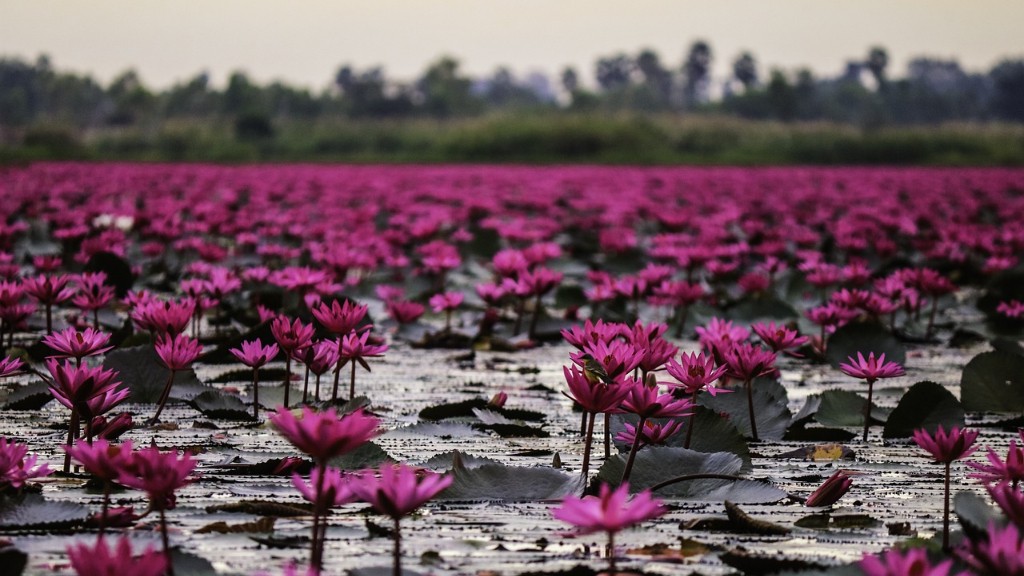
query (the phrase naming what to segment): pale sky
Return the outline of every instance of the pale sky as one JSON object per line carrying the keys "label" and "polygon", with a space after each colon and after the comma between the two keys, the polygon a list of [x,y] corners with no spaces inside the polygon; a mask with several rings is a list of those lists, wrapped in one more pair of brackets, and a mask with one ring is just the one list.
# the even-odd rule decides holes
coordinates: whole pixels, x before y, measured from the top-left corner
{"label": "pale sky", "polygon": [[412,80],[443,53],[458,57],[465,72],[483,76],[504,64],[518,74],[539,70],[554,76],[566,65],[575,66],[586,83],[591,84],[596,58],[624,51],[632,56],[645,47],[657,51],[665,64],[677,69],[692,41],[705,38],[713,47],[715,76],[726,77],[732,60],[743,50],[751,50],[764,72],[770,67],[792,70],[805,65],[821,75],[837,75],[847,59],[863,57],[871,45],[883,45],[890,53],[891,74],[902,75],[910,58],[921,55],[958,59],[967,70],[985,71],[1004,57],[1024,57],[1024,0],[329,0],[0,0],[0,56],[33,59],[46,52],[58,69],[89,72],[105,83],[127,68],[135,68],[150,87],[163,88],[206,69],[221,84],[231,70],[242,69],[257,81],[279,80],[316,89],[329,85],[339,64],[350,63],[360,69],[381,64],[390,78]]}

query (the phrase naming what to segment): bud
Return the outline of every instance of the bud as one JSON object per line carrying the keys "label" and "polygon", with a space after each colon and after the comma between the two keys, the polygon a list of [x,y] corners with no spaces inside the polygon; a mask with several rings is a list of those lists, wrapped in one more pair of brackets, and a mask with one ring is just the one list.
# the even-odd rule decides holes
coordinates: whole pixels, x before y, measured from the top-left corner
{"label": "bud", "polygon": [[504,391],[498,391],[489,401],[487,407],[500,408],[504,407],[508,397]]}
{"label": "bud", "polygon": [[830,477],[806,499],[805,506],[811,507],[818,507],[829,506],[835,503],[847,493],[852,485],[853,481],[846,471],[840,469]]}

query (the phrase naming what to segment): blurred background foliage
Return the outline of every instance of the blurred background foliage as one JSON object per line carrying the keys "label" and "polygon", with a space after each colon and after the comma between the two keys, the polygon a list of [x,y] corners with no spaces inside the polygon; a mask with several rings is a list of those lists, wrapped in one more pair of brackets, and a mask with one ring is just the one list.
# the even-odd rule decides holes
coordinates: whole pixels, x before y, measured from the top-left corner
{"label": "blurred background foliage", "polygon": [[0,58],[0,162],[63,159],[166,161],[533,162],[780,164],[927,164],[1024,165],[1024,60],[1004,60],[985,72],[965,72],[954,59],[915,58],[903,78],[890,75],[887,51],[880,46],[846,62],[841,75],[819,78],[807,70],[764,70],[751,51],[734,56],[730,78],[714,80],[708,75],[715,55],[709,43],[696,41],[671,65],[651,50],[600,57],[586,82],[581,71],[567,67],[556,81],[535,73],[520,78],[504,67],[481,79],[465,75],[454,57],[439,57],[411,83],[390,79],[381,68],[358,69],[341,65],[327,89],[317,92],[276,82],[262,85],[237,71],[219,88],[204,73],[160,91],[145,86],[136,71],[128,70],[104,86],[91,77],[58,70],[45,56],[33,62]]}

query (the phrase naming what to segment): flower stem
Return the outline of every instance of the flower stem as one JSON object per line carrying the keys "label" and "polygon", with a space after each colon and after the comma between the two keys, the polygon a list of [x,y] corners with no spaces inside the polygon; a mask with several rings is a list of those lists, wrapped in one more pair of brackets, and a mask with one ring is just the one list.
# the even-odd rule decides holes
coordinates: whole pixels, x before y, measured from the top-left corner
{"label": "flower stem", "polygon": [[665,480],[649,488],[650,491],[652,492],[670,485],[685,481],[708,479],[716,479],[736,481],[746,479],[740,476],[708,473],[706,474],[696,474],[679,476]]}
{"label": "flower stem", "polygon": [[[77,409],[72,409],[69,421],[68,437],[67,446],[74,446],[74,442],[78,435],[79,423],[79,415]],[[70,466],[71,456],[66,451],[64,459],[63,472],[68,474],[70,471]]]}
{"label": "flower stem", "polygon": [[291,374],[291,354],[286,352],[286,373],[284,383],[284,405],[286,409],[289,407],[289,402]]}
{"label": "flower stem", "polygon": [[305,366],[304,378],[302,403],[305,404],[308,402],[308,396],[309,376],[310,372],[308,362]]}
{"label": "flower stem", "polygon": [[102,537],[105,533],[108,519],[108,515],[111,487],[111,480],[104,480],[104,489],[99,529],[99,536]]}
{"label": "flower stem", "polygon": [[532,340],[536,339],[536,331],[541,311],[541,294],[538,293],[535,298],[534,309],[529,328],[528,337]]}
{"label": "flower stem", "polygon": [[945,465],[944,496],[943,534],[942,551],[948,554],[952,551],[949,542],[949,527],[950,505],[950,489],[951,463],[946,461]]}
{"label": "flower stem", "polygon": [[862,441],[867,442],[868,430],[869,429],[871,405],[872,401],[873,387],[874,379],[868,379],[867,382],[869,388],[867,402],[864,409],[864,426],[863,430]]}
{"label": "flower stem", "polygon": [[749,417],[750,421],[752,438],[753,441],[759,441],[753,403],[752,390],[752,381],[748,378],[744,383],[747,393]]}
{"label": "flower stem", "polygon": [[161,414],[168,399],[173,383],[175,370],[171,369],[169,373],[169,376],[164,389],[159,400],[157,411],[149,421],[152,423],[158,422],[160,414]]}
{"label": "flower stem", "polygon": [[[339,357],[334,370],[334,376],[332,396],[332,402],[337,401],[337,395],[339,386],[340,378],[340,371],[343,365],[343,360]],[[340,350],[342,338],[339,335],[338,342],[339,351]]]}
{"label": "flower stem", "polygon": [[321,461],[318,465],[318,471],[315,490],[314,494],[316,499],[314,507],[312,534],[311,555],[310,565],[318,571],[322,571],[323,561],[323,543],[320,537],[321,535],[320,525],[324,520],[324,506],[323,486],[325,479],[326,463]]}
{"label": "flower stem", "polygon": [[402,571],[401,568],[401,542],[400,523],[399,518],[394,518],[394,537],[393,560],[393,576],[400,576]]}
{"label": "flower stem", "polygon": [[253,392],[254,420],[258,421],[259,417],[258,415],[259,409],[259,396],[258,392],[259,388],[258,368],[253,368]]}
{"label": "flower stem", "polygon": [[355,396],[355,385],[356,367],[356,363],[353,358],[351,369],[350,383],[349,396],[348,400],[351,401]]}
{"label": "flower stem", "polygon": [[933,333],[935,320],[937,309],[937,304],[938,298],[933,296],[932,301],[932,305],[929,314],[929,318],[927,327],[926,332],[926,337],[931,337]]}
{"label": "flower stem", "polygon": [[590,412],[587,422],[587,431],[585,435],[585,448],[581,472],[584,479],[587,478],[589,471],[589,466],[591,453],[592,439],[596,413]]}
{"label": "flower stem", "polygon": [[160,519],[162,539],[163,548],[167,567],[167,576],[174,576],[174,571],[172,559],[170,552],[169,539],[165,511],[162,506],[160,509]]}
{"label": "flower stem", "polygon": [[628,482],[637,452],[639,450],[642,437],[642,430],[647,418],[643,416],[641,416],[637,425],[634,439],[623,473],[620,483],[621,484]]}
{"label": "flower stem", "polygon": [[[684,448],[689,450],[691,442],[692,436],[694,428],[694,423],[696,416],[696,411],[689,416],[688,428],[686,437],[684,443]],[[691,405],[695,408],[697,404],[697,397],[699,390],[692,393]]]}
{"label": "flower stem", "polygon": [[604,445],[604,455],[605,459],[610,458],[610,413],[604,413],[603,439]]}
{"label": "flower stem", "polygon": [[609,572],[611,576],[615,576],[617,572],[616,562],[615,543],[614,532],[608,532],[608,546],[607,555],[609,566]]}

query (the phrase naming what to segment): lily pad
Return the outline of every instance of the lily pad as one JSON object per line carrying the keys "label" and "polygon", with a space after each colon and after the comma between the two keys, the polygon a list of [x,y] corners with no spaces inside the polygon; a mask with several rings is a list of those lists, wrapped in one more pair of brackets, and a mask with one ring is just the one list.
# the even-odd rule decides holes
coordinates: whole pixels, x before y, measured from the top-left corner
{"label": "lily pad", "polygon": [[[740,457],[742,461],[741,472],[745,473],[752,470],[750,451],[746,441],[731,421],[710,409],[698,405],[694,412],[694,428],[689,449],[699,452],[709,453],[720,452],[730,452]],[[624,429],[623,424],[627,422],[635,426],[638,421],[638,416],[625,414],[611,416],[611,428],[613,437]],[[688,423],[685,421],[680,431],[667,439],[666,445],[680,448],[684,446]],[[668,419],[654,419],[653,422],[664,423]],[[629,450],[630,446],[620,445],[622,450]]]}
{"label": "lily pad", "polygon": [[[858,426],[863,426],[864,407],[867,402],[866,398],[853,392],[841,390],[829,390],[822,393],[820,406],[815,416],[818,422],[825,426],[849,427]],[[870,415],[873,423],[884,423],[888,417],[888,412],[872,404]]]}
{"label": "lily pad", "polygon": [[953,506],[964,532],[973,538],[985,535],[990,522],[995,522],[1000,525],[1004,524],[1006,520],[992,508],[984,497],[972,492],[961,491],[954,495]]}
{"label": "lily pad", "polygon": [[27,411],[32,411],[40,409],[54,399],[49,386],[43,382],[35,382],[16,389],[7,397],[3,407],[4,410]]}
{"label": "lily pad", "polygon": [[777,298],[759,298],[746,300],[729,309],[726,313],[728,319],[740,321],[745,324],[750,324],[762,321],[784,321],[800,317],[799,313],[789,303]]}
{"label": "lily pad", "polygon": [[344,470],[358,470],[368,468],[375,468],[384,463],[392,460],[388,454],[377,444],[373,442],[366,442],[350,453],[328,460],[328,465]]}
{"label": "lily pad", "polygon": [[915,384],[905,393],[887,419],[883,434],[885,438],[911,437],[915,430],[921,428],[933,433],[940,424],[946,431],[955,426],[963,427],[965,420],[965,411],[953,394],[937,383],[929,381],[923,381]]}
{"label": "lily pad", "polygon": [[42,530],[64,529],[74,527],[84,523],[89,514],[89,509],[83,505],[70,502],[57,502],[45,500],[41,495],[32,493],[0,499],[0,531]]}
{"label": "lily pad", "polygon": [[246,404],[236,396],[215,390],[208,390],[198,395],[188,402],[194,408],[209,418],[240,421],[249,421],[253,419]]}
{"label": "lily pad", "polygon": [[887,361],[905,364],[906,358],[906,347],[885,328],[878,323],[851,323],[837,329],[828,339],[826,358],[833,367],[838,368],[841,363],[847,363],[849,357],[856,358],[858,351],[867,357],[870,352],[874,352],[876,357],[884,353]]}
{"label": "lily pad", "polygon": [[212,349],[204,350],[198,360],[204,364],[240,364],[237,358],[229,352],[233,348],[240,348],[243,341],[260,340],[265,344],[276,341],[270,328],[270,322],[263,322],[253,327],[241,334],[233,335]]}
{"label": "lily pad", "polygon": [[508,466],[500,464],[485,464],[474,468],[456,467],[449,473],[453,476],[453,483],[437,497],[442,500],[483,500],[516,501],[556,500],[571,494],[577,494],[583,489],[583,479],[577,474],[571,475],[553,468]]}
{"label": "lily pad", "polygon": [[129,263],[119,256],[110,252],[98,252],[92,256],[82,269],[87,272],[102,272],[106,275],[105,284],[114,287],[117,298],[123,298],[133,286],[135,279]]}
{"label": "lily pad", "polygon": [[440,404],[423,408],[418,415],[422,420],[435,421],[451,418],[479,418],[474,410],[487,410],[498,414],[510,420],[541,421],[546,417],[543,413],[527,410],[499,407],[488,405],[488,400],[481,398],[475,398],[458,402]]}
{"label": "lily pad", "polygon": [[[103,363],[104,368],[116,370],[119,374],[119,378],[130,391],[129,401],[136,403],[157,403],[170,374],[169,370],[161,364],[155,351],[150,345],[109,351]],[[169,397],[185,401],[195,397],[211,388],[200,383],[193,369],[175,371],[173,385]]]}
{"label": "lily pad", "polygon": [[[776,440],[783,438],[791,418],[786,390],[784,386],[776,380],[767,378],[757,378],[752,384],[752,392],[754,404],[754,411],[759,438]],[[749,437],[752,433],[747,395],[745,390],[742,386],[734,389],[732,393],[715,395],[703,394],[698,399],[699,404],[719,413],[727,414],[729,420],[740,432]]]}
{"label": "lily pad", "polygon": [[993,351],[978,354],[964,367],[961,377],[961,396],[964,409],[969,411],[1024,412],[1024,357],[1002,351]]}
{"label": "lily pad", "polygon": [[[740,471],[743,463],[737,455],[725,452],[702,453],[682,448],[666,447],[650,447],[638,452],[629,481],[631,491],[637,492],[681,476],[712,475],[736,476]],[[779,501],[787,496],[785,492],[769,484],[749,479],[736,480],[712,478],[701,478],[673,483],[658,489],[657,494],[661,496],[704,501],[721,501],[728,500],[740,503],[767,503]],[[605,460],[598,473],[598,479],[613,486],[619,485],[625,465],[627,455],[619,454]]]}

